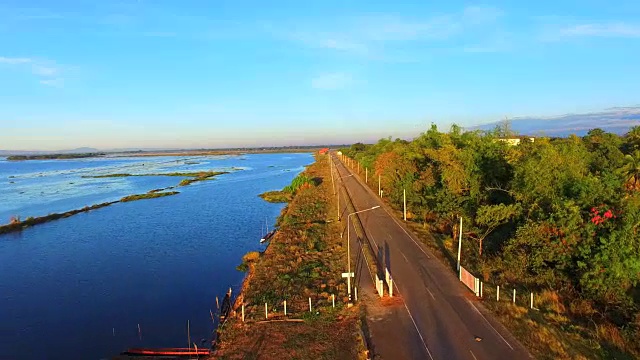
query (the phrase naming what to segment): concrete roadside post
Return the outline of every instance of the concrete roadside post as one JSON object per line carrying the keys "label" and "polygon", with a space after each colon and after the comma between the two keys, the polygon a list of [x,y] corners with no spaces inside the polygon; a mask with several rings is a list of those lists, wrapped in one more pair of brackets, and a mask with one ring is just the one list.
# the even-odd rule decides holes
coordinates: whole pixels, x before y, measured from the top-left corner
{"label": "concrete roadside post", "polygon": [[462,217],[460,217],[460,222],[459,241],[458,245],[457,262],[457,268],[459,272],[460,270],[460,264],[461,252],[462,234]]}
{"label": "concrete roadside post", "polygon": [[530,308],[533,309],[534,309],[534,296],[532,291],[531,293],[530,304]]}
{"label": "concrete roadside post", "polygon": [[407,221],[407,217],[406,200],[406,189],[403,189],[403,205],[404,212],[403,210],[404,219],[405,223]]}

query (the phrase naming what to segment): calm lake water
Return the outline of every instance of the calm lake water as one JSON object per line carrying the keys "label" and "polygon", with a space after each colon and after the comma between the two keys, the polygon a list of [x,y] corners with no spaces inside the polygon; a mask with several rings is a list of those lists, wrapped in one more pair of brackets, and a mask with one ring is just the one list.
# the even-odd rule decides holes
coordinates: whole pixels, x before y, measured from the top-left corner
{"label": "calm lake water", "polygon": [[205,170],[232,171],[215,179],[177,188],[181,193],[173,196],[122,203],[29,228],[19,233],[0,235],[0,359],[62,359],[73,358],[94,359],[107,358],[131,347],[187,347],[187,319],[190,323],[192,343],[209,338],[213,328],[209,312],[216,309],[215,296],[222,298],[229,286],[237,293],[244,274],[235,269],[245,252],[264,249],[258,242],[266,220],[271,228],[284,205],[268,203],[256,196],[262,192],[284,187],[313,160],[312,154],[261,154],[257,155],[206,157],[110,158],[92,159],[12,162],[0,159],[0,223],[8,223],[10,216],[39,216],[78,208],[178,184],[181,177],[155,176],[91,179],[82,176],[116,173],[148,174]]}

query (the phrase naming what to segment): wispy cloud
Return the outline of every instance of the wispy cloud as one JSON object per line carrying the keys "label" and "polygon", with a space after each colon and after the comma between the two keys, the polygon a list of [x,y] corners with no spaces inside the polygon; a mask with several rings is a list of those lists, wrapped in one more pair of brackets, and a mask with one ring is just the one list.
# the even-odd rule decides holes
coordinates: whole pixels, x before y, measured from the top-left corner
{"label": "wispy cloud", "polygon": [[166,31],[150,31],[146,32],[143,32],[142,35],[146,37],[152,37],[165,38],[176,37],[178,34],[176,32]]}
{"label": "wispy cloud", "polygon": [[[468,6],[457,12],[433,15],[426,17],[412,17],[384,14],[369,14],[344,18],[321,24],[289,24],[289,28],[297,30],[287,31],[284,25],[274,25],[268,28],[276,37],[296,42],[312,48],[317,48],[380,60],[399,58],[393,55],[412,42],[423,43],[438,43],[468,34],[478,37],[483,33],[492,31],[491,25],[505,14],[499,9],[493,7],[477,6]],[[407,59],[406,53],[400,58]]]}
{"label": "wispy cloud", "polygon": [[617,23],[606,23],[584,24],[569,26],[560,29],[559,34],[564,37],[575,37],[579,36],[592,37],[625,37],[640,38],[640,25],[619,22]]}
{"label": "wispy cloud", "polygon": [[39,78],[39,83],[50,86],[62,86],[64,80],[59,76],[61,73],[61,68],[54,61],[25,57],[6,57],[0,56],[0,64],[3,64],[20,69],[29,69],[32,74]]}
{"label": "wispy cloud", "polygon": [[51,79],[46,79],[40,80],[40,84],[48,86],[57,87],[62,87],[64,83],[63,79],[61,78],[55,78]]}
{"label": "wispy cloud", "polygon": [[32,62],[32,59],[28,58],[16,58],[4,57],[0,57],[0,64],[7,64],[12,65],[23,64],[27,64]]}
{"label": "wispy cloud", "polygon": [[471,24],[478,24],[491,23],[495,21],[504,16],[504,12],[500,9],[494,7],[486,6],[468,6],[463,10],[462,19],[464,23]]}
{"label": "wispy cloud", "polygon": [[349,86],[353,81],[353,80],[350,74],[339,72],[329,73],[322,74],[316,77],[311,80],[311,86],[316,89],[327,90],[335,90],[343,88]]}

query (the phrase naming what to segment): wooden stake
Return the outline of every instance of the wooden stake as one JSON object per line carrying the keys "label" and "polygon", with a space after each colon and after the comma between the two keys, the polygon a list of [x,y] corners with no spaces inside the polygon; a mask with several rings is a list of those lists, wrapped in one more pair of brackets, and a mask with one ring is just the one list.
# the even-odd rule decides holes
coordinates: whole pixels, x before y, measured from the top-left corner
{"label": "wooden stake", "polygon": [[312,312],[312,308],[311,299],[309,296],[309,311]]}
{"label": "wooden stake", "polygon": [[332,294],[332,307],[335,308],[335,296],[336,295]]}
{"label": "wooden stake", "polygon": [[246,321],[245,320],[245,305],[243,302],[241,311],[242,313],[242,322]]}
{"label": "wooden stake", "polygon": [[284,300],[284,314],[286,317],[287,313],[287,302],[288,301]]}
{"label": "wooden stake", "polygon": [[498,302],[500,298],[500,287],[498,284],[497,289],[497,291],[496,298]]}

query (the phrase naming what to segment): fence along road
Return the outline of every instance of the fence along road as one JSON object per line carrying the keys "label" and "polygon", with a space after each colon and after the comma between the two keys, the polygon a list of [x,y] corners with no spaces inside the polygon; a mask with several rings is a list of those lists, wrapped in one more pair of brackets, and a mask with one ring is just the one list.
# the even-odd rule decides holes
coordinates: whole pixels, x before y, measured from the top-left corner
{"label": "fence along road", "polygon": [[[384,256],[384,263],[389,269],[394,279],[394,289],[403,299],[416,331],[427,347],[429,355],[434,359],[469,359],[473,360],[492,359],[528,359],[532,357],[523,346],[479,304],[473,299],[474,295],[460,283],[458,277],[449,270],[423,246],[387,211],[382,210],[366,212],[358,215],[368,238],[377,245]],[[383,204],[379,198],[355,176],[344,178],[344,185],[348,188],[354,206],[357,210]],[[332,158],[341,177],[352,173],[335,157]]]}

